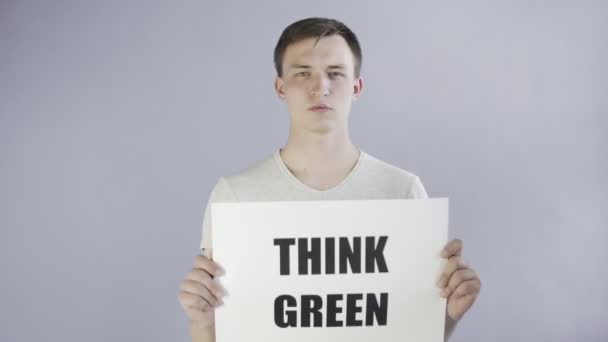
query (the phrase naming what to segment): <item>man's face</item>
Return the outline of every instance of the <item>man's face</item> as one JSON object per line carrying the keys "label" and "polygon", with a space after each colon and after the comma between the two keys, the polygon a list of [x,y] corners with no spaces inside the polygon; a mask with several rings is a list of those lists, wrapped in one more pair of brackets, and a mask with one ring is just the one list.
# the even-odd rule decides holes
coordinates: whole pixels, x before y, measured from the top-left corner
{"label": "man's face", "polygon": [[[278,95],[286,101],[290,115],[292,128],[301,129],[318,133],[326,133],[338,129],[347,127],[347,120],[351,107],[352,101],[358,97],[362,89],[362,79],[354,77],[354,57],[350,48],[344,39],[339,34],[321,38],[315,46],[316,38],[306,39],[290,45],[286,49],[283,60],[283,76],[275,80],[275,87]],[[314,107],[319,105],[329,107],[326,109]]]}

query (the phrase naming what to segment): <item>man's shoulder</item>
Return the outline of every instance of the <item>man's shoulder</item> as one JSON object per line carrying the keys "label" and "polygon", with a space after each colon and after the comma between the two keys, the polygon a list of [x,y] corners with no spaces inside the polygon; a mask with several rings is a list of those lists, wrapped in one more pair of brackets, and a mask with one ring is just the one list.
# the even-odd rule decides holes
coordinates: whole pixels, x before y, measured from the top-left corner
{"label": "man's shoulder", "polygon": [[373,188],[377,191],[389,197],[407,198],[424,198],[428,197],[425,189],[420,179],[415,173],[370,155],[366,153],[367,165],[362,171],[360,175],[363,183],[368,184],[367,187]]}
{"label": "man's shoulder", "polygon": [[232,201],[246,200],[251,197],[256,198],[262,196],[266,189],[273,185],[276,180],[280,179],[281,175],[281,170],[277,167],[274,153],[262,157],[248,166],[236,172],[226,174],[219,179],[218,186],[223,188],[231,194],[230,199]]}
{"label": "man's shoulder", "polygon": [[404,181],[408,183],[419,177],[415,173],[385,161],[366,152],[367,166],[365,171],[375,177],[373,178],[378,178],[397,181]]}
{"label": "man's shoulder", "polygon": [[250,183],[248,182],[257,181],[271,177],[273,177],[276,172],[277,168],[275,164],[274,153],[265,156],[259,159],[248,166],[236,172],[224,176],[222,177],[231,184]]}

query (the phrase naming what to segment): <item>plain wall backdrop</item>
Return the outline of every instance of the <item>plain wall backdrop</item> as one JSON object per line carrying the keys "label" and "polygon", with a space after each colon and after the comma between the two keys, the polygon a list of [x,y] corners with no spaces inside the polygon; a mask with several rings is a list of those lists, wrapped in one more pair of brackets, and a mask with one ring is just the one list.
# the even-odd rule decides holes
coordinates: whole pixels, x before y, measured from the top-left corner
{"label": "plain wall backdrop", "polygon": [[176,299],[180,283],[199,250],[203,208],[218,176],[237,173],[285,144],[289,125],[286,106],[274,93],[273,49],[282,30],[292,22],[312,15],[341,19],[358,34],[363,50],[364,92],[353,108],[350,124],[354,143],[372,155],[419,175],[431,197],[450,197],[450,238],[463,238],[465,257],[482,276],[483,291],[454,334],[452,341],[608,341],[608,266],[608,4],[603,1],[359,1],[0,1],[0,341],[188,341],[188,322]]}

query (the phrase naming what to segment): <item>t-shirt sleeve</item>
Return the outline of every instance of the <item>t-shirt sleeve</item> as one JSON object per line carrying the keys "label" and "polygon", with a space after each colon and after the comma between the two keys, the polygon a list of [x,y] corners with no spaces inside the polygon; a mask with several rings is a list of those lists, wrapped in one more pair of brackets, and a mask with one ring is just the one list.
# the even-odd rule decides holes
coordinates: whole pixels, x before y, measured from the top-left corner
{"label": "t-shirt sleeve", "polygon": [[425,188],[423,184],[418,176],[416,176],[410,186],[409,195],[408,193],[408,198],[417,199],[427,199],[428,195]]}
{"label": "t-shirt sleeve", "polygon": [[220,177],[216,184],[212,190],[204,210],[202,229],[202,237],[200,243],[201,252],[206,249],[211,249],[213,244],[212,245],[211,208],[211,203],[222,202],[235,202],[236,198],[230,187],[230,185],[224,177]]}

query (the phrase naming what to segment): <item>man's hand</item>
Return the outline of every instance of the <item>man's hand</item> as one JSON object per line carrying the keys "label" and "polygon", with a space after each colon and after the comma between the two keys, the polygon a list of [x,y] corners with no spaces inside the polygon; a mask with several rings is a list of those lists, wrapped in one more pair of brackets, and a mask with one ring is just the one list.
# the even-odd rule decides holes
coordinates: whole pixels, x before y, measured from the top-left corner
{"label": "man's hand", "polygon": [[224,293],[219,284],[214,278],[222,273],[218,264],[203,255],[196,255],[194,262],[194,266],[191,271],[187,273],[181,284],[178,299],[183,309],[192,323],[196,326],[202,328],[214,328],[214,308],[222,304],[221,298]]}
{"label": "man's hand", "polygon": [[481,282],[476,272],[466,264],[462,257],[463,244],[461,240],[456,239],[449,242],[444,248],[441,253],[441,257],[448,259],[444,269],[436,285],[441,289],[441,297],[447,297],[447,314],[449,318],[455,321],[459,320],[469,309],[477,298],[481,288]]}

